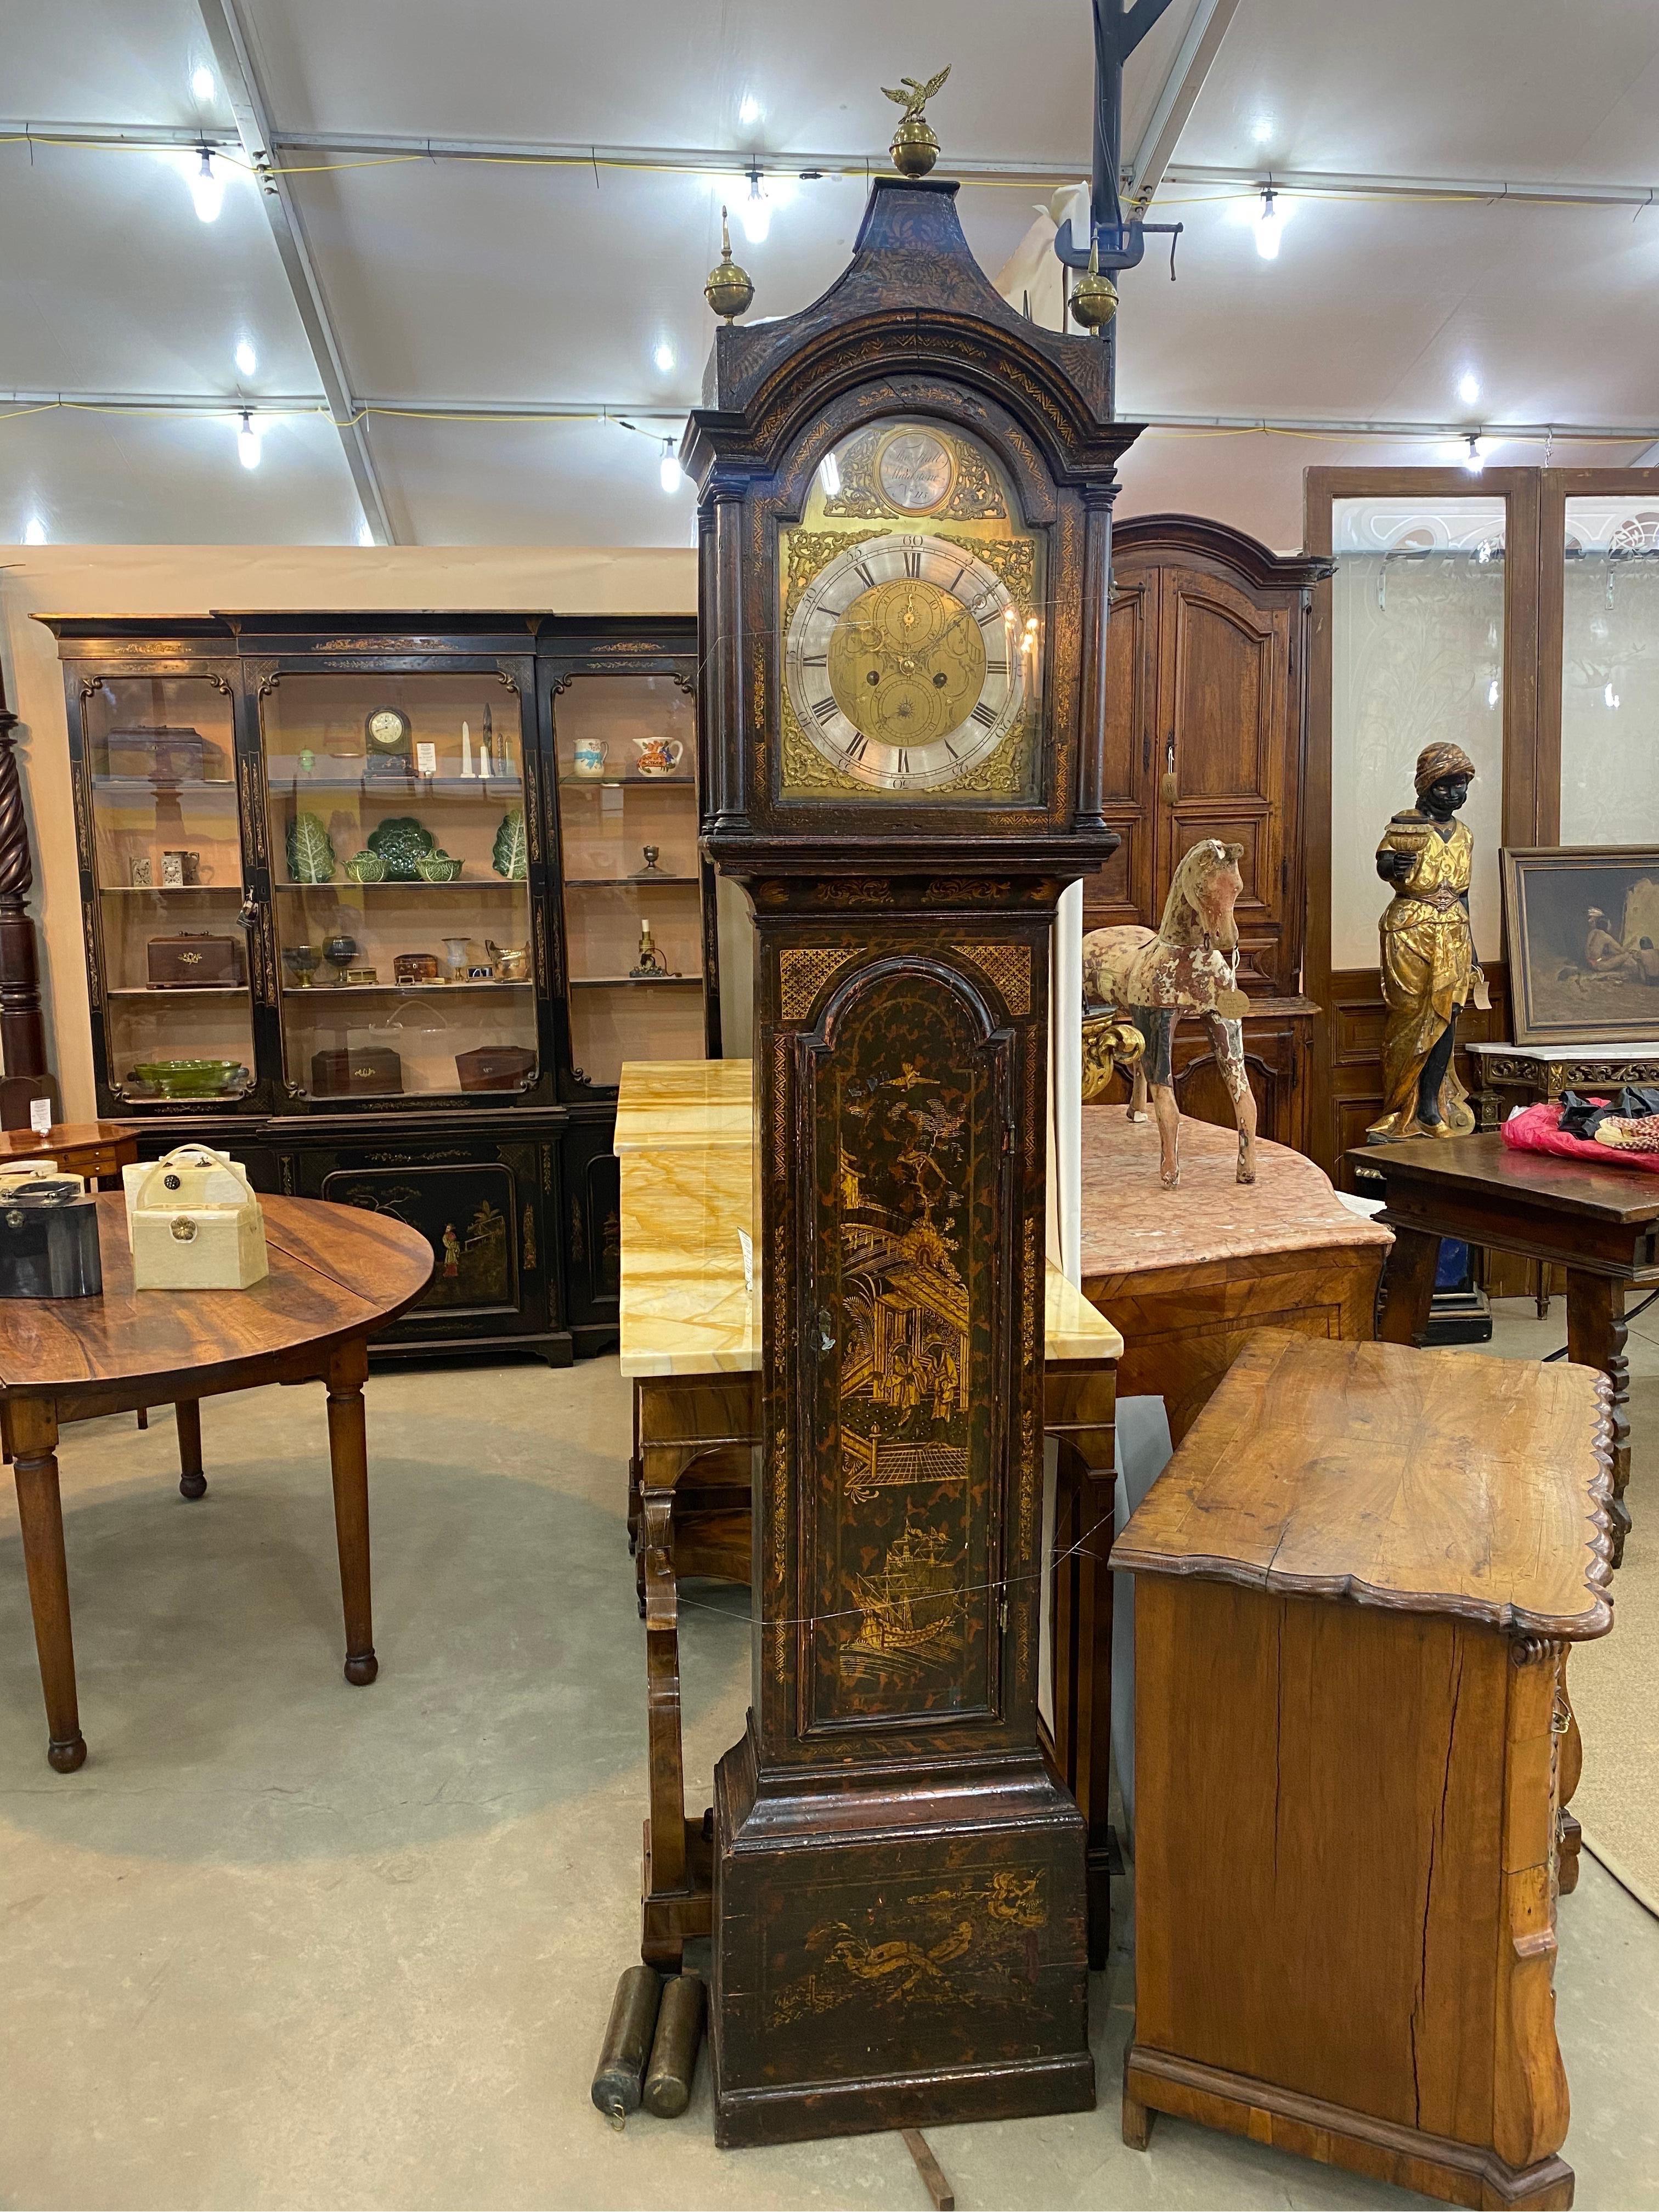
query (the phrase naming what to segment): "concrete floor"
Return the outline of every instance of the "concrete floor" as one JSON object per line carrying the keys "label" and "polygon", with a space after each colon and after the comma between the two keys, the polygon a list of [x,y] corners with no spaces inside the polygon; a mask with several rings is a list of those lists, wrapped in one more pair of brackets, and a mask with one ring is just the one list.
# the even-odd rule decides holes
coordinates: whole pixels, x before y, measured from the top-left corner
{"label": "concrete floor", "polygon": [[[177,1498],[171,1419],[141,1436],[125,1417],[70,1431],[62,1455],[87,1766],[69,1778],[51,1773],[14,1515],[0,1498],[0,2206],[927,2206],[922,2185],[896,2136],[723,2154],[711,2142],[706,2061],[689,2115],[611,2132],[587,2103],[587,2085],[617,1973],[635,1953],[644,1734],[641,1643],[622,1527],[627,1394],[610,1359],[558,1375],[533,1366],[375,1376],[369,1389],[380,1682],[363,1692],[343,1684],[321,1391],[270,1391],[208,1403],[203,1420],[210,1494],[196,1506]],[[1357,2206],[1412,2199],[1289,2156],[1160,2118],[1146,2155],[1121,2145],[1113,2092],[1128,2023],[1129,1960],[1121,1949],[1091,1993],[1102,2105],[1084,2117],[934,2130],[931,2138],[964,2207]],[[1568,2143],[1582,2207],[1659,2207],[1659,1925],[1592,1863],[1561,1911],[1558,2014],[1575,2106]],[[697,1587],[684,1616],[690,1800],[706,1802],[714,1760],[741,1729],[746,1671],[745,1593]],[[1549,1324],[1504,1323],[1504,1348],[1525,1355],[1560,1340],[1560,1307]],[[1659,1372],[1659,1338],[1632,1345]]]}

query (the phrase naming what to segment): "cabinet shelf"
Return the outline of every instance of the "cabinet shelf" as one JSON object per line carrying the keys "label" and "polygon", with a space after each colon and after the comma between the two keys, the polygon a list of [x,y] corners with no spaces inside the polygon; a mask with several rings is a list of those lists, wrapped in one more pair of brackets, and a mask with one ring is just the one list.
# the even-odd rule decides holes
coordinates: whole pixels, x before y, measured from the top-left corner
{"label": "cabinet shelf", "polygon": [[645,977],[614,976],[570,977],[572,988],[614,988],[628,990],[658,988],[702,988],[703,981],[702,975],[691,975]]}
{"label": "cabinet shelf", "polygon": [[374,995],[409,995],[419,994],[450,996],[460,992],[525,992],[535,988],[529,981],[513,981],[494,979],[420,984],[390,982],[349,985],[325,984],[303,987],[284,984],[283,997],[288,1001],[322,999],[353,999]]}
{"label": "cabinet shelf", "polygon": [[698,888],[699,879],[694,876],[678,876],[659,872],[641,875],[577,878],[567,877],[564,880],[566,889],[584,889],[595,888],[644,890],[667,887]]}
{"label": "cabinet shelf", "polygon": [[233,899],[240,903],[245,895],[242,885],[237,883],[227,883],[222,884],[167,885],[100,884],[100,895],[137,896],[148,897],[219,896]]}
{"label": "cabinet shelf", "polygon": [[658,776],[635,774],[619,775],[592,776],[562,771],[557,778],[560,788],[600,789],[609,787],[692,788],[695,778],[688,775]]}
{"label": "cabinet shelf", "polygon": [[123,776],[94,774],[90,780],[94,791],[106,792],[115,795],[151,793],[173,795],[183,791],[205,791],[234,795],[236,787],[233,778]]}
{"label": "cabinet shelf", "polygon": [[289,773],[269,778],[271,793],[296,798],[311,792],[355,792],[368,797],[409,801],[431,798],[477,796],[500,802],[522,797],[522,784],[515,772],[482,779],[458,775],[413,776],[406,778],[326,777]]}
{"label": "cabinet shelf", "polygon": [[345,876],[316,883],[279,882],[273,887],[280,892],[300,893],[311,891],[341,892],[470,892],[485,889],[525,892],[528,887],[525,878],[502,878],[488,874],[468,878],[457,878],[447,883],[428,882],[422,878],[361,882]]}
{"label": "cabinet shelf", "polygon": [[151,999],[174,1000],[183,999],[204,999],[216,996],[242,998],[247,996],[247,984],[227,985],[184,985],[172,986],[113,987],[107,991],[106,997],[123,1000]]}

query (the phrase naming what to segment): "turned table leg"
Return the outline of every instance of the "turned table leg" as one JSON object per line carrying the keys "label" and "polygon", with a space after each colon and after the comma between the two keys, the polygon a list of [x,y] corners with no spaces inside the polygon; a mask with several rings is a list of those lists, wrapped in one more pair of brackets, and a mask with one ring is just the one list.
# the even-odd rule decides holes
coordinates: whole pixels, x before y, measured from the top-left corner
{"label": "turned table leg", "polygon": [[1568,1267],[1566,1279],[1568,1355],[1571,1361],[1603,1370],[1611,1382],[1613,1566],[1620,1565],[1632,1518],[1624,1499],[1629,1479],[1631,1452],[1627,1410],[1629,1375],[1625,1314],[1626,1285],[1621,1280]]}
{"label": "turned table leg", "polygon": [[56,1449],[58,1435],[56,1407],[51,1399],[19,1398],[9,1403],[8,1421],[31,1607],[49,1729],[48,1761],[61,1774],[74,1771],[84,1763],[88,1750],[79,1726],[70,1617]]}
{"label": "turned table leg", "polygon": [[1381,1341],[1420,1347],[1425,1340],[1439,1256],[1440,1237],[1402,1225],[1384,1215],[1385,1223],[1393,1231],[1396,1241],[1386,1263],[1384,1305],[1376,1334]]}
{"label": "turned table leg", "polygon": [[647,1698],[649,1816],[645,1832],[647,1872],[644,1887],[641,1954],[647,1963],[663,1970],[678,1970],[683,1960],[683,1936],[672,1906],[665,1911],[657,1901],[689,1889],[678,1623],[678,1591],[672,1551],[672,1491],[646,1490],[642,1492],[638,1555],[644,1577]]}
{"label": "turned table leg", "polygon": [[200,1499],[207,1489],[202,1462],[200,1401],[179,1401],[175,1407],[180,1470],[179,1492],[188,1500]]}
{"label": "turned table leg", "polygon": [[367,1349],[365,1340],[356,1338],[331,1356],[327,1374],[327,1408],[331,1469],[347,1651],[343,1671],[349,1682],[362,1686],[374,1681],[379,1668],[373,1642],[369,1528],[365,1410],[362,1390],[367,1374]]}

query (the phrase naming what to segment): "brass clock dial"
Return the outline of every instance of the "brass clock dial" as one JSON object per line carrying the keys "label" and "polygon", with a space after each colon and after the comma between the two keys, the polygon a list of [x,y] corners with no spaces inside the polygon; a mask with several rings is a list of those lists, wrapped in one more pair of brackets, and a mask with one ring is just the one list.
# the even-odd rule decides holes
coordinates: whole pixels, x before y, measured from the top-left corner
{"label": "brass clock dial", "polygon": [[1007,587],[992,568],[961,546],[938,538],[897,534],[856,543],[827,563],[796,603],[785,639],[786,680],[800,730],[826,762],[855,782],[887,793],[945,788],[999,748],[1023,710],[1025,696],[1017,611]]}

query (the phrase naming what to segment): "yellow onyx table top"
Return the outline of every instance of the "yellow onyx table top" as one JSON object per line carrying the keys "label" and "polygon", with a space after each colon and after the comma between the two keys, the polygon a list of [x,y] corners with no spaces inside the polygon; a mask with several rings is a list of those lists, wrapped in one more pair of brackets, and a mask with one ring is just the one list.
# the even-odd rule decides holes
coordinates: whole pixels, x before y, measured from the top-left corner
{"label": "yellow onyx table top", "polygon": [[[750,1102],[750,1062],[629,1063],[623,1068],[617,1150],[621,1155],[620,1366],[623,1376],[643,1376],[752,1371],[760,1366],[759,1280],[748,1293],[740,1234],[750,1231],[753,1200]],[[1046,1280],[1046,1358],[1051,1363],[1120,1358],[1123,1349],[1120,1333],[1050,1264]],[[688,1139],[686,1121],[700,1107],[696,1077],[714,1070],[728,1071],[700,1094],[716,1116],[736,1109],[736,1071],[742,1075],[743,1139],[730,1134]],[[635,1136],[653,1115],[671,1116],[676,1136],[625,1149],[622,1141],[623,1110],[632,1094]]]}
{"label": "yellow onyx table top", "polygon": [[752,1061],[730,1060],[708,1061],[628,1062],[621,1072],[613,1150],[620,1158],[667,1148],[680,1150],[713,1144],[752,1146]]}

